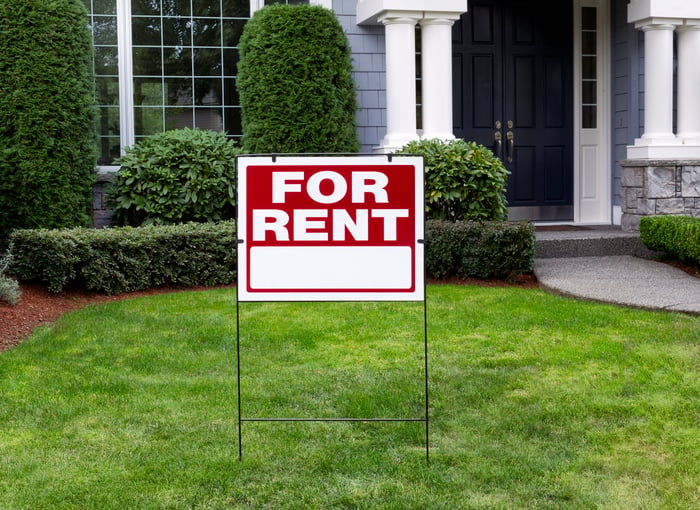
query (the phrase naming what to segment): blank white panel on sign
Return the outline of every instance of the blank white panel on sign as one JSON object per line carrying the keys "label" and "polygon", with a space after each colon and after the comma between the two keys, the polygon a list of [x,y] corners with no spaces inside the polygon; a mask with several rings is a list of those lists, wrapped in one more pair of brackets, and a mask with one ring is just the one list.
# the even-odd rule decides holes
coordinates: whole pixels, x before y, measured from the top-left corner
{"label": "blank white panel on sign", "polygon": [[412,280],[412,256],[411,249],[407,247],[315,247],[256,247],[251,249],[249,262],[250,270],[249,286],[253,290],[337,290],[410,290],[415,284]]}

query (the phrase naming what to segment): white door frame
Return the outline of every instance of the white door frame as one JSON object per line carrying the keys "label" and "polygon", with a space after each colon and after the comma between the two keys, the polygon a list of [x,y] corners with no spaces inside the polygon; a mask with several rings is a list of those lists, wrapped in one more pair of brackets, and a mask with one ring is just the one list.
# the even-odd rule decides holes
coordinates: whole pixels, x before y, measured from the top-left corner
{"label": "white door frame", "polygon": [[[611,142],[611,69],[610,0],[574,0],[574,6],[574,222],[585,224],[611,224],[612,220],[611,190],[612,186]],[[582,65],[582,10],[585,6],[596,8],[596,82],[588,81],[588,86],[595,86],[596,96],[595,113],[595,126],[583,128],[583,87],[584,81]]]}

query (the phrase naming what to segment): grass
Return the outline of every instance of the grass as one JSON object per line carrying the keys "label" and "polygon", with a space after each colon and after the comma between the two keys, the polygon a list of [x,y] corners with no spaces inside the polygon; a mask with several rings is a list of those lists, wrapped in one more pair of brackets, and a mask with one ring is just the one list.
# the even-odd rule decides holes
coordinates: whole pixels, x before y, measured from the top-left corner
{"label": "grass", "polygon": [[[428,288],[431,413],[431,463],[426,464],[422,423],[243,423],[243,460],[239,463],[236,407],[235,292],[229,289],[164,295],[81,309],[38,331],[25,343],[0,355],[0,509],[322,508],[689,509],[700,506],[700,319],[676,314],[645,312],[559,298],[531,290],[436,286]],[[423,412],[422,304],[376,303],[254,304],[241,304],[243,417],[421,417]]]}

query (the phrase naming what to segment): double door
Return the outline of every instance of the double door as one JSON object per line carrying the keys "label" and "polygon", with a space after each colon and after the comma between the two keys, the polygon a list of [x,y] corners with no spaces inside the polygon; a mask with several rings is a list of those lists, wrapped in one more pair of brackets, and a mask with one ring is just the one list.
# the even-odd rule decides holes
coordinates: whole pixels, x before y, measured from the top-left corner
{"label": "double door", "polygon": [[543,0],[527,2],[520,0],[471,0],[468,11],[455,25],[453,33],[455,136],[487,146],[502,160],[510,172],[507,195],[510,219],[560,221],[573,219],[573,91],[572,2],[564,0]]}

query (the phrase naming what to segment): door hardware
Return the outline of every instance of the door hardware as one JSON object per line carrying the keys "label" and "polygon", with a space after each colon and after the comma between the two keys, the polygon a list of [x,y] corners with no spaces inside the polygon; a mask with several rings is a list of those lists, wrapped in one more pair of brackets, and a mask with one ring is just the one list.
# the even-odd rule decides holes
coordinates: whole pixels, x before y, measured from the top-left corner
{"label": "door hardware", "polygon": [[500,159],[502,155],[502,133],[499,131],[495,131],[494,134],[494,138],[496,145],[496,157]]}
{"label": "door hardware", "polygon": [[506,137],[508,141],[508,154],[507,159],[508,163],[512,163],[513,161],[514,149],[514,135],[513,131],[508,130],[506,134]]}

